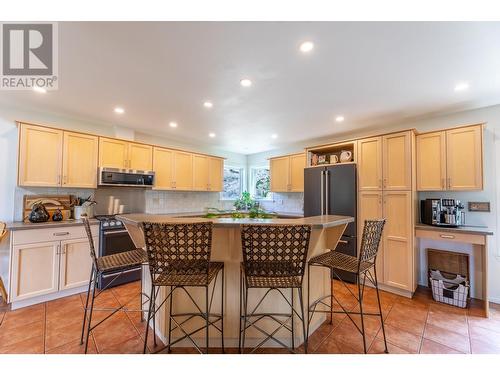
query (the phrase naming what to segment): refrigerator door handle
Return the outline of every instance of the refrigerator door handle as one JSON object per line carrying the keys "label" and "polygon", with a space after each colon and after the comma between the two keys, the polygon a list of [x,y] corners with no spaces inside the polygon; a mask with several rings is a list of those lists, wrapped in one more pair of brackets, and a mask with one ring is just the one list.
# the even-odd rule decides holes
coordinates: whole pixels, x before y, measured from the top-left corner
{"label": "refrigerator door handle", "polygon": [[325,214],[328,215],[329,205],[329,180],[328,175],[329,177],[329,172],[327,169],[325,172],[325,192],[326,190],[325,199]]}
{"label": "refrigerator door handle", "polygon": [[321,179],[320,188],[321,186],[320,195],[321,214],[322,215],[324,215],[324,171],[321,171]]}

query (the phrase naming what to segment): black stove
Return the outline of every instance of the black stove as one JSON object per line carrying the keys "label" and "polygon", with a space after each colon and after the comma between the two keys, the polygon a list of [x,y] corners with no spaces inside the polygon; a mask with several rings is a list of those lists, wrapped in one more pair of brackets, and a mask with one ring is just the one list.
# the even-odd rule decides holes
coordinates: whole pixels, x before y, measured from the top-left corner
{"label": "black stove", "polygon": [[[115,254],[136,249],[136,248],[127,230],[124,225],[120,220],[116,219],[115,215],[99,215],[95,217],[100,223],[98,256],[103,256]],[[105,274],[98,280],[99,288],[103,288],[109,286],[111,287],[135,281],[141,279],[141,267],[139,267],[125,271],[118,278],[117,276],[121,272],[113,272]]]}

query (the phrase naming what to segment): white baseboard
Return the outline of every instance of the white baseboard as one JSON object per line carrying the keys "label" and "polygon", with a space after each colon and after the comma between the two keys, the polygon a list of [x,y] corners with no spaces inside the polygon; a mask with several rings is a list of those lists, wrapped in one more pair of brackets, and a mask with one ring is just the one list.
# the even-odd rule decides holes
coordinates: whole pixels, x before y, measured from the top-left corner
{"label": "white baseboard", "polygon": [[81,287],[70,289],[35,297],[23,300],[11,302],[11,310],[15,310],[21,308],[49,301],[61,298],[80,293],[87,291],[88,286],[81,286]]}

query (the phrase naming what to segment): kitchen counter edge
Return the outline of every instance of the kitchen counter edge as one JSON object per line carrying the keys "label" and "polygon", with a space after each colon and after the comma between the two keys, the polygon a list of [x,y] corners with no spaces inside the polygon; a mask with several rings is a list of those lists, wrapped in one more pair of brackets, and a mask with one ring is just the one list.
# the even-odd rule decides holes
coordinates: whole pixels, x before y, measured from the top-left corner
{"label": "kitchen counter edge", "polygon": [[492,235],[495,234],[486,227],[463,226],[461,227],[448,227],[436,226],[425,224],[419,223],[415,225],[415,230],[427,230],[443,232],[456,233],[470,234],[479,235]]}
{"label": "kitchen counter edge", "polygon": [[[50,222],[36,223],[14,222],[6,222],[6,229],[10,231],[28,230],[37,229],[45,229],[65,227],[72,226],[79,226],[83,225],[83,221],[79,219],[80,220],[71,219],[73,220],[69,220],[57,222],[49,221]],[[96,219],[89,219],[90,225],[96,225],[100,222]]]}

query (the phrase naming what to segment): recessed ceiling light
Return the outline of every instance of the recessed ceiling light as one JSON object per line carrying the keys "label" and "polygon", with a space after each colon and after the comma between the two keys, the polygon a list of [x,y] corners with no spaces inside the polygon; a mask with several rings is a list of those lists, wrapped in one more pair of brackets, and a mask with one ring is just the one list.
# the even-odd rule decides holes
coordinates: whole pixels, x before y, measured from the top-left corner
{"label": "recessed ceiling light", "polygon": [[338,116],[335,118],[336,123],[337,122],[343,122],[345,118],[343,117],[345,116],[340,116],[342,115]]}
{"label": "recessed ceiling light", "polygon": [[456,83],[454,90],[457,91],[464,91],[468,89],[469,88],[469,84],[466,82],[462,82],[457,84]]}
{"label": "recessed ceiling light", "polygon": [[114,107],[114,112],[119,114],[123,114],[125,111],[124,109],[120,107],[116,107],[115,109]]}
{"label": "recessed ceiling light", "polygon": [[271,138],[275,139],[279,136],[277,134],[273,134],[272,133]]}
{"label": "recessed ceiling light", "polygon": [[169,125],[171,128],[175,128],[179,125],[175,122],[170,122]]}
{"label": "recessed ceiling light", "polygon": [[313,43],[310,41],[305,41],[307,42],[303,42],[299,47],[301,52],[306,53],[310,52],[312,51],[314,47],[314,43]]}
{"label": "recessed ceiling light", "polygon": [[217,135],[215,133],[211,132],[210,134],[209,132],[209,137],[213,138]]}
{"label": "recessed ceiling light", "polygon": [[209,101],[205,101],[203,104],[205,108],[211,108],[213,107],[213,103]]}
{"label": "recessed ceiling light", "polygon": [[33,90],[36,92],[41,93],[47,93],[47,90],[45,88],[36,86],[34,88],[33,86]]}
{"label": "recessed ceiling light", "polygon": [[250,79],[244,78],[245,79],[241,79],[240,82],[241,86],[246,87],[248,87],[252,86],[252,81]]}

